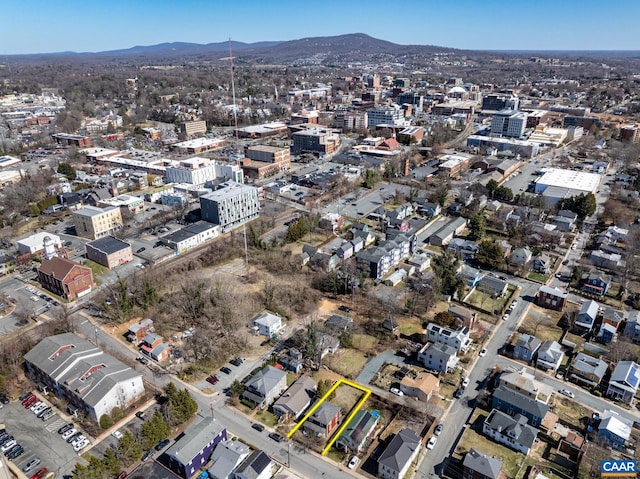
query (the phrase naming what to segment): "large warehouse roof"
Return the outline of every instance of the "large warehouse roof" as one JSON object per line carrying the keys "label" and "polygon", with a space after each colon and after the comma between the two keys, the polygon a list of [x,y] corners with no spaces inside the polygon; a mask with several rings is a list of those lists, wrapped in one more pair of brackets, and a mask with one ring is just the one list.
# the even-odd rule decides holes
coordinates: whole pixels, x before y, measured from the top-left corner
{"label": "large warehouse roof", "polygon": [[595,193],[598,187],[601,178],[600,174],[578,171],[552,168],[545,172],[536,182],[536,193],[542,193],[546,188],[551,186],[567,188],[587,193]]}

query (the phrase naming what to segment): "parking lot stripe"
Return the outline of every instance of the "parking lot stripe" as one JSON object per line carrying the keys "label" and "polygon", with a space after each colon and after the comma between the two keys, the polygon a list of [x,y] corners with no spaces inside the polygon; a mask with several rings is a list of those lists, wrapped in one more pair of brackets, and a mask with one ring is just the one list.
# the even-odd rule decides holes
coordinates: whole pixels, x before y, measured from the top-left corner
{"label": "parking lot stripe", "polygon": [[53,432],[53,431],[58,429],[65,423],[65,419],[60,418],[59,419],[50,424],[46,426],[46,428],[49,432]]}

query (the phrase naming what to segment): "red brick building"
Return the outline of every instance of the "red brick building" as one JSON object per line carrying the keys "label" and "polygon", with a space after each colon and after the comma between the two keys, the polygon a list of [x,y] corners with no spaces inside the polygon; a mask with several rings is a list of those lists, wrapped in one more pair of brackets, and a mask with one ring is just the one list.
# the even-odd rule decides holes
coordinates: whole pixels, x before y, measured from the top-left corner
{"label": "red brick building", "polygon": [[38,278],[41,285],[46,289],[68,300],[73,300],[90,292],[95,285],[91,269],[87,267],[65,258],[54,257],[49,260],[43,260],[41,265],[38,269]]}

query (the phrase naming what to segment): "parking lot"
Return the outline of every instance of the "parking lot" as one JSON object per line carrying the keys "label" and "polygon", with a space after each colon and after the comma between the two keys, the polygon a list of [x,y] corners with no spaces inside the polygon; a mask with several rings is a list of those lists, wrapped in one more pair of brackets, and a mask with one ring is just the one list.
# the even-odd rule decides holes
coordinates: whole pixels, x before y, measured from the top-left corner
{"label": "parking lot", "polygon": [[15,437],[16,441],[24,448],[24,453],[14,461],[15,465],[21,469],[30,461],[37,457],[42,461],[31,473],[42,467],[46,467],[50,471],[54,472],[58,478],[70,474],[77,462],[84,462],[74,450],[71,445],[66,443],[57,432],[60,427],[68,423],[67,419],[61,417],[58,413],[45,422],[38,418],[29,410],[24,408],[19,401],[13,401],[0,409],[0,421],[4,426],[9,434]]}

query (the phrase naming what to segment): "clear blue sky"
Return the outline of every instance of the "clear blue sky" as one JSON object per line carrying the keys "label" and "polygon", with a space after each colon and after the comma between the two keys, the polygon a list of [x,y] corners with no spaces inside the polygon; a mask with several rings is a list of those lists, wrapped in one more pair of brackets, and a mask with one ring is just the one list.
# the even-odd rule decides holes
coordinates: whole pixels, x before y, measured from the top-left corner
{"label": "clear blue sky", "polygon": [[70,51],[82,52],[110,50],[175,41],[201,43],[221,42],[229,39],[245,42],[285,40],[350,33],[363,33],[399,44],[425,44],[468,49],[511,50],[640,50],[640,36],[637,32],[640,10],[640,0],[597,1],[593,0],[541,0],[531,1],[511,0],[419,0],[400,2],[373,0],[229,0],[224,2],[217,0],[16,0],[3,2],[0,19],[0,55]]}

